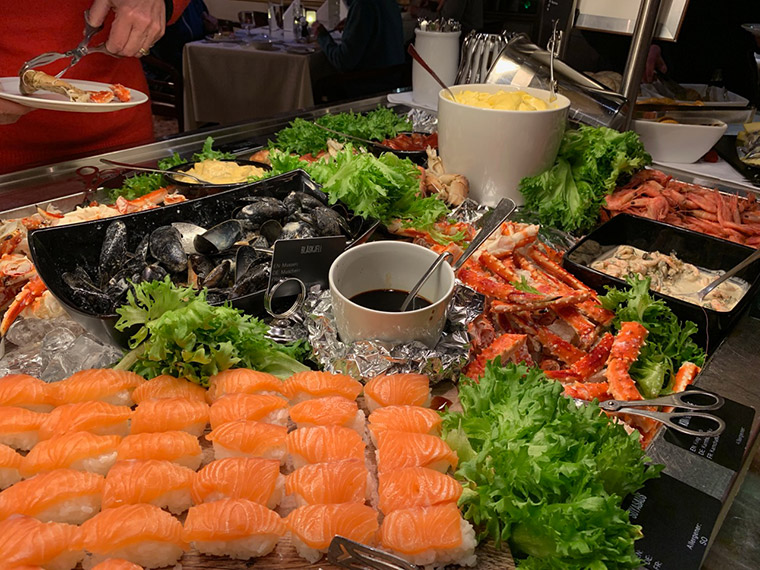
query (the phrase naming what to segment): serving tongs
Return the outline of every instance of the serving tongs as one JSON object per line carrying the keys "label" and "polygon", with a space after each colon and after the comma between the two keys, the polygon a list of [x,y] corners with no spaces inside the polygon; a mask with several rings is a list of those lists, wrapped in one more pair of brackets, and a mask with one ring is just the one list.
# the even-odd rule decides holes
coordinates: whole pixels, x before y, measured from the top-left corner
{"label": "serving tongs", "polygon": [[[27,70],[44,66],[63,58],[71,58],[70,64],[54,76],[58,79],[66,72],[79,62],[86,55],[93,53],[103,53],[117,57],[113,54],[103,44],[90,48],[89,43],[93,36],[102,30],[103,26],[92,26],[89,22],[89,10],[84,12],[85,27],[83,33],[84,37],[76,47],[64,53],[54,52],[46,52],[31,59],[24,63],[19,72],[21,78]],[[24,93],[23,81],[21,87],[21,92]]]}
{"label": "serving tongs", "polygon": [[328,551],[328,561],[334,565],[353,570],[362,570],[368,568],[375,570],[418,570],[419,567],[398,557],[340,536],[335,536],[331,542]]}
{"label": "serving tongs", "polygon": [[[667,427],[688,435],[704,437],[715,437],[721,434],[726,426],[724,420],[712,414],[706,412],[718,409],[723,406],[724,400],[721,396],[702,390],[694,389],[653,399],[632,401],[608,400],[599,403],[599,407],[605,412],[625,414],[650,418],[663,424]],[[713,429],[698,430],[689,428],[678,421],[683,418],[700,418],[715,425]],[[666,412],[646,409],[637,409],[641,407],[660,407],[662,406],[672,407],[687,410]]]}

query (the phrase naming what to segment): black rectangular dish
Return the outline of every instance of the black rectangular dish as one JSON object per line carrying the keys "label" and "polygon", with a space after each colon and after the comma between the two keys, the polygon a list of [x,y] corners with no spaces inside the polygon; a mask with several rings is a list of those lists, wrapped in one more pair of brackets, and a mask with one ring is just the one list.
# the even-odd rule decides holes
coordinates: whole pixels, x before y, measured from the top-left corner
{"label": "black rectangular dish", "polygon": [[[130,334],[117,331],[114,326],[119,317],[112,311],[93,309],[74,295],[73,290],[64,280],[64,275],[83,269],[90,276],[99,276],[101,249],[109,226],[117,220],[126,226],[126,251],[135,252],[143,238],[157,228],[179,222],[185,222],[208,228],[234,217],[235,213],[246,203],[245,198],[253,196],[269,196],[281,199],[293,192],[302,192],[316,196],[321,195],[317,185],[304,171],[299,170],[200,198],[172,205],[117,217],[70,225],[38,229],[29,233],[29,243],[33,261],[39,275],[47,287],[66,309],[70,315],[92,333],[100,337],[109,337],[125,348]],[[253,315],[264,314],[264,288],[230,299],[233,306]],[[369,225],[360,218],[347,219],[351,235],[346,240],[354,239]]]}
{"label": "black rectangular dish", "polygon": [[[648,252],[658,251],[666,255],[674,254],[678,259],[704,269],[717,270],[728,270],[755,251],[746,246],[656,221],[627,214],[620,214],[596,229],[581,240],[563,255],[563,266],[581,280],[601,293],[605,292],[604,286],[627,287],[624,281],[591,268],[590,263],[599,253],[597,244],[604,249],[619,245],[629,245]],[[652,291],[654,297],[665,301],[680,320],[690,320],[697,324],[699,331],[694,340],[711,353],[730,330],[738,316],[742,313],[756,293],[760,284],[760,263],[755,263],[738,273],[737,277],[749,283],[749,289],[731,311],[721,312],[706,308],[666,295]]]}

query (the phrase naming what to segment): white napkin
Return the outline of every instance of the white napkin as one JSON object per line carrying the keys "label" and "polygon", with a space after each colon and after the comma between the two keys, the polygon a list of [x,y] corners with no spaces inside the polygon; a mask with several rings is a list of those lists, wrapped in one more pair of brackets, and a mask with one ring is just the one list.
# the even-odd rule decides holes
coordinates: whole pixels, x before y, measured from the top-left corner
{"label": "white napkin", "polygon": [[339,22],[346,18],[348,9],[344,1],[340,0],[340,14],[338,22],[329,22],[329,16],[328,5],[331,0],[326,0],[317,11],[317,20],[329,30],[331,30],[336,27]]}

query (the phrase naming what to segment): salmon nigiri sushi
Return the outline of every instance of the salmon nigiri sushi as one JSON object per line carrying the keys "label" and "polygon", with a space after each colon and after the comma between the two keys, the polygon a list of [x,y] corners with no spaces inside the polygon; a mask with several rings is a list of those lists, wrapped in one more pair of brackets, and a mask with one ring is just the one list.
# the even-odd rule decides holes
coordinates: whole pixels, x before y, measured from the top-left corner
{"label": "salmon nigiri sushi", "polygon": [[287,427],[253,421],[239,420],[221,425],[205,436],[207,440],[212,441],[216,460],[228,457],[259,457],[267,459],[275,459],[283,463],[285,456],[285,441],[287,433]]}
{"label": "salmon nigiri sushi", "polygon": [[383,431],[399,431],[411,433],[419,433],[440,436],[442,420],[441,416],[435,410],[418,406],[398,406],[394,405],[375,409],[369,416],[369,428],[372,438],[376,444],[377,435]]}
{"label": "salmon nigiri sushi", "polygon": [[207,395],[208,402],[212,403],[225,394],[237,393],[256,394],[266,394],[278,396],[283,396],[284,385],[281,379],[271,374],[242,368],[224,370],[212,376],[209,380],[209,387]]}
{"label": "salmon nigiri sushi", "polygon": [[145,382],[144,378],[130,371],[110,369],[89,369],[80,371],[65,379],[54,384],[58,404],[74,403],[88,401],[101,401],[119,406],[131,406],[135,403],[132,398],[132,391]]}
{"label": "salmon nigiri sushi", "polygon": [[91,472],[105,475],[116,461],[117,448],[121,440],[120,436],[110,435],[100,436],[85,432],[73,432],[51,438],[37,444],[24,458],[21,464],[21,472],[24,477],[29,477],[39,473],[64,468]]}
{"label": "salmon nigiri sushi", "polygon": [[43,423],[47,418],[47,414],[40,413],[19,407],[6,406],[0,408],[0,444],[6,445],[18,450],[29,450],[39,441],[41,428]]}
{"label": "salmon nigiri sushi", "polygon": [[141,566],[120,558],[109,558],[92,567],[91,570],[144,570]]}
{"label": "salmon nigiri sushi", "polygon": [[395,405],[428,406],[430,401],[429,379],[426,375],[409,373],[399,373],[401,374],[381,375],[373,378],[365,385],[364,392],[366,405],[371,413],[375,408]]}
{"label": "salmon nigiri sushi", "polygon": [[56,408],[46,416],[40,430],[40,439],[48,439],[56,435],[79,431],[86,431],[99,435],[118,435],[123,437],[128,434],[129,422],[132,412],[130,408],[125,406],[116,406],[102,401],[87,401],[83,402],[61,405]]}
{"label": "salmon nigiri sushi", "polygon": [[297,429],[287,435],[287,449],[295,469],[307,464],[327,462],[349,459],[364,460],[365,445],[363,439],[355,431],[348,428],[337,426],[318,426],[314,427]]}
{"label": "salmon nigiri sushi", "polygon": [[104,479],[101,475],[67,469],[57,470],[40,474],[32,478],[19,482],[0,493],[0,520],[4,520],[15,514],[31,516],[43,522],[61,522],[73,524],[79,524],[96,514],[100,510]]}
{"label": "salmon nigiri sushi", "polygon": [[195,504],[215,501],[226,498],[237,499],[246,499],[273,509],[279,504],[283,496],[284,478],[280,473],[279,460],[248,457],[229,457],[211,462],[198,471],[193,482],[192,497]]}
{"label": "salmon nigiri sushi", "polygon": [[49,412],[55,405],[54,395],[50,385],[35,377],[24,374],[12,374],[0,378],[0,406],[12,406],[24,408],[38,412]]}
{"label": "salmon nigiri sushi", "polygon": [[21,480],[22,476],[20,470],[23,457],[10,447],[5,445],[0,445],[0,490],[7,488]]}
{"label": "salmon nigiri sushi", "polygon": [[134,411],[131,420],[131,434],[171,431],[185,431],[197,437],[201,436],[205,430],[209,417],[209,406],[204,402],[183,398],[168,398],[147,400],[138,405]]}
{"label": "salmon nigiri sushi", "polygon": [[172,513],[179,514],[185,511],[192,505],[191,491],[195,475],[193,470],[168,461],[149,459],[120,461],[111,469],[106,477],[103,494],[102,508],[106,509],[129,504],[145,503],[168,509]]}
{"label": "salmon nigiri sushi", "polygon": [[292,403],[297,403],[308,399],[332,396],[340,396],[354,401],[363,389],[361,383],[346,375],[315,371],[303,371],[290,376],[285,382],[285,393]]}
{"label": "salmon nigiri sushi", "polygon": [[186,542],[193,542],[197,550],[201,553],[228,557],[241,560],[264,556],[272,551],[280,538],[285,534],[286,528],[285,523],[277,513],[257,503],[244,499],[223,499],[195,506],[189,510],[184,527],[183,537]]}
{"label": "salmon nigiri sushi", "polygon": [[363,412],[359,410],[356,401],[339,396],[331,396],[327,397],[307,400],[294,405],[290,409],[290,417],[296,424],[298,428],[302,428],[323,425],[336,425],[352,429],[363,436],[365,429],[365,417]]}
{"label": "salmon nigiri sushi", "polygon": [[2,568],[20,568],[26,565],[33,566],[41,566],[46,569],[59,570],[70,570],[75,568],[85,555],[80,544],[80,531],[77,526],[53,522],[44,523],[28,516],[17,516],[0,522],[0,559],[3,563]]}
{"label": "salmon nigiri sushi", "polygon": [[198,439],[187,432],[179,431],[166,431],[168,432],[146,433],[136,434],[125,437],[120,444],[117,451],[117,460],[121,461],[133,459],[143,460],[154,459],[170,461],[189,468],[196,471],[202,462],[202,451]]}
{"label": "salmon nigiri sushi", "polygon": [[430,506],[448,503],[456,504],[462,493],[462,485],[452,477],[434,470],[422,467],[412,467],[378,474],[378,493],[379,497],[378,508],[385,514],[401,509],[419,506]]}
{"label": "salmon nigiri sushi", "polygon": [[379,473],[410,467],[425,467],[445,473],[448,469],[456,467],[458,460],[457,454],[439,437],[424,434],[393,431],[386,431],[378,434],[377,443],[377,465]]}
{"label": "salmon nigiri sushi", "polygon": [[287,528],[291,533],[293,543],[300,556],[313,563],[320,559],[327,551],[333,538],[338,535],[366,545],[373,545],[376,541],[376,537],[378,529],[377,512],[370,507],[357,503],[306,505],[291,512],[286,519]]}
{"label": "salmon nigiri sushi", "polygon": [[287,476],[285,485],[286,493],[293,496],[297,505],[312,504],[346,503],[351,502],[364,503],[372,486],[372,480],[364,462],[357,459],[349,459],[328,463],[318,463],[310,465],[305,465]]}
{"label": "salmon nigiri sushi", "polygon": [[425,507],[416,507],[394,511],[386,515],[380,529],[380,543],[383,548],[419,566],[444,566],[450,564],[456,564],[464,566],[474,566],[476,562],[475,548],[477,543],[472,526],[462,518],[457,507],[453,502],[444,505]]}
{"label": "salmon nigiri sushi", "polygon": [[206,402],[206,389],[199,385],[182,378],[178,378],[168,375],[160,375],[139,385],[132,393],[132,398],[135,403],[139,404],[146,400],[152,399],[175,398],[183,398]]}
{"label": "salmon nigiri sushi", "polygon": [[210,420],[211,428],[215,429],[223,424],[238,420],[247,420],[286,426],[288,417],[287,406],[287,401],[283,398],[266,394],[253,394],[236,393],[223,395],[213,403],[210,410]]}
{"label": "salmon nigiri sushi", "polygon": [[182,525],[175,517],[155,506],[147,504],[134,504],[104,510],[81,526],[83,547],[92,554],[90,562],[95,565],[109,558],[121,558],[142,566],[146,569],[175,565],[188,546],[182,538]]}

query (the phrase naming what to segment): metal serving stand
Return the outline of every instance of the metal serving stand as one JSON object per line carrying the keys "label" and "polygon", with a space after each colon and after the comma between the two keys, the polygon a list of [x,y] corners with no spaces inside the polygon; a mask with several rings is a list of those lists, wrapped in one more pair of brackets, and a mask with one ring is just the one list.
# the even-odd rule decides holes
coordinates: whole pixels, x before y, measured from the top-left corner
{"label": "metal serving stand", "polygon": [[[747,520],[740,520],[751,505],[760,503],[760,461],[752,471],[748,469],[759,442],[760,414],[747,415],[747,406],[760,411],[760,300],[755,298],[747,314],[741,317],[736,327],[713,353],[698,379],[698,387],[716,392],[740,406],[747,422],[736,437],[742,451],[740,458],[734,457],[732,467],[727,467],[710,458],[709,446],[703,452],[702,441],[693,449],[674,443],[662,429],[646,450],[651,459],[666,464],[665,476],[695,491],[710,505],[709,510],[696,501],[696,518],[703,517],[712,508],[709,524],[698,523],[691,538],[673,547],[692,554],[697,564],[668,564],[643,550],[641,554],[652,568],[687,568],[702,565],[707,568],[743,567],[750,568],[760,567],[760,546],[756,540],[760,524],[755,513]],[[387,104],[384,96],[355,102],[325,107],[297,114],[280,116],[258,121],[196,131],[151,144],[17,172],[0,176],[0,218],[13,218],[33,213],[36,207],[53,203],[63,209],[70,209],[90,199],[97,188],[113,174],[103,170],[102,158],[138,164],[152,164],[176,151],[184,156],[198,151],[208,135],[214,137],[216,147],[244,156],[266,143],[270,135],[287,125],[295,116],[314,118],[328,112],[365,111]],[[629,509],[635,523],[648,499],[646,488],[634,496]],[[747,193],[745,188],[728,184],[710,184],[728,192]],[[670,529],[683,513],[666,516],[660,511],[666,529]],[[681,180],[690,181],[689,174],[674,173]],[[721,533],[721,525],[726,518],[730,522]],[[741,486],[750,471],[746,489]],[[698,183],[712,182],[691,177]],[[740,498],[730,510],[737,494]]]}

